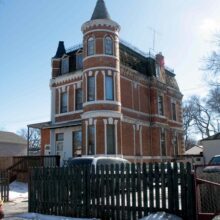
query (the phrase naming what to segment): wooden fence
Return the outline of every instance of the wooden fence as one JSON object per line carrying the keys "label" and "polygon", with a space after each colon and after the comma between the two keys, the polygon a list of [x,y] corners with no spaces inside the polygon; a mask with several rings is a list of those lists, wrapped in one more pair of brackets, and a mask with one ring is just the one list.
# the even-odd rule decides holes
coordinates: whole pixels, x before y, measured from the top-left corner
{"label": "wooden fence", "polygon": [[195,219],[195,205],[194,182],[194,178],[191,172],[190,163],[186,166],[182,163],[178,166],[175,162],[172,167],[171,163],[165,164],[159,164],[133,164],[119,167],[119,165],[113,166],[102,166],[95,168],[80,166],[69,168],[34,168],[31,173],[29,184],[29,212],[36,212],[44,214],[48,214],[65,216],[109,219],[127,219],[137,219],[147,215],[149,212],[164,211],[175,214],[187,220]]}
{"label": "wooden fence", "polygon": [[8,173],[4,171],[0,171],[0,199],[7,202],[8,200],[9,202],[9,182]]}

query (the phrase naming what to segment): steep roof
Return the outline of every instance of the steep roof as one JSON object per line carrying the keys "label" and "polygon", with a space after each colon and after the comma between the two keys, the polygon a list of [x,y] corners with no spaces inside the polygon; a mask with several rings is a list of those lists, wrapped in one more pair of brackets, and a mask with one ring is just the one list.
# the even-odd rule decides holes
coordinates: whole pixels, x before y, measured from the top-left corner
{"label": "steep roof", "polygon": [[111,19],[105,4],[104,0],[98,0],[95,7],[94,11],[92,15],[91,20],[102,19],[109,19],[109,20]]}
{"label": "steep roof", "polygon": [[0,143],[5,143],[20,144],[25,144],[26,146],[27,142],[23,137],[22,137],[14,133],[10,132],[0,131]]}
{"label": "steep roof", "polygon": [[64,41],[59,41],[59,42],[56,54],[53,58],[61,58],[66,52],[64,44]]}

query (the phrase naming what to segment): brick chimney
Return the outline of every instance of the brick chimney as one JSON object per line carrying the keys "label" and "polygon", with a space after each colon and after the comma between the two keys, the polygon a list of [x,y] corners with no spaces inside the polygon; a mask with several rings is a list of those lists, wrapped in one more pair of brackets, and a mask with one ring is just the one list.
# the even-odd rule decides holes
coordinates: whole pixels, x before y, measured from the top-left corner
{"label": "brick chimney", "polygon": [[156,57],[156,62],[160,67],[164,67],[165,64],[164,57],[161,52],[157,54]]}

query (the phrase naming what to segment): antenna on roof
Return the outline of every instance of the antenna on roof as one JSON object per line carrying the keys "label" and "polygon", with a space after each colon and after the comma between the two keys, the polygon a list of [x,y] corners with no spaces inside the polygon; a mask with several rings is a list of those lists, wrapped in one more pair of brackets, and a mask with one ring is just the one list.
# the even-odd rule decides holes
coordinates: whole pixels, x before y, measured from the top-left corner
{"label": "antenna on roof", "polygon": [[153,36],[152,48],[149,49],[152,50],[155,52],[156,37],[157,34],[158,36],[162,34],[155,29],[151,27],[148,27],[148,28],[151,32],[152,30]]}

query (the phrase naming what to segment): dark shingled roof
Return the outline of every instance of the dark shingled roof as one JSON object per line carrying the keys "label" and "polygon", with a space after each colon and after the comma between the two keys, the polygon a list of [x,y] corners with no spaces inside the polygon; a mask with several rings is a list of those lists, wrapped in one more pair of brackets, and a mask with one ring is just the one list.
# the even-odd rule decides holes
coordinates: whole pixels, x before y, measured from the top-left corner
{"label": "dark shingled roof", "polygon": [[66,54],[65,46],[64,45],[64,41],[59,41],[59,42],[56,54],[53,58],[60,58],[64,55],[62,54]]}
{"label": "dark shingled roof", "polygon": [[201,140],[204,141],[211,140],[215,140],[220,139],[220,133],[217,133],[213,135],[203,139]]}
{"label": "dark shingled roof", "polygon": [[93,14],[91,18],[91,20],[102,19],[109,19],[109,20],[111,19],[106,7],[104,0],[98,0],[96,4],[96,6],[94,10]]}

